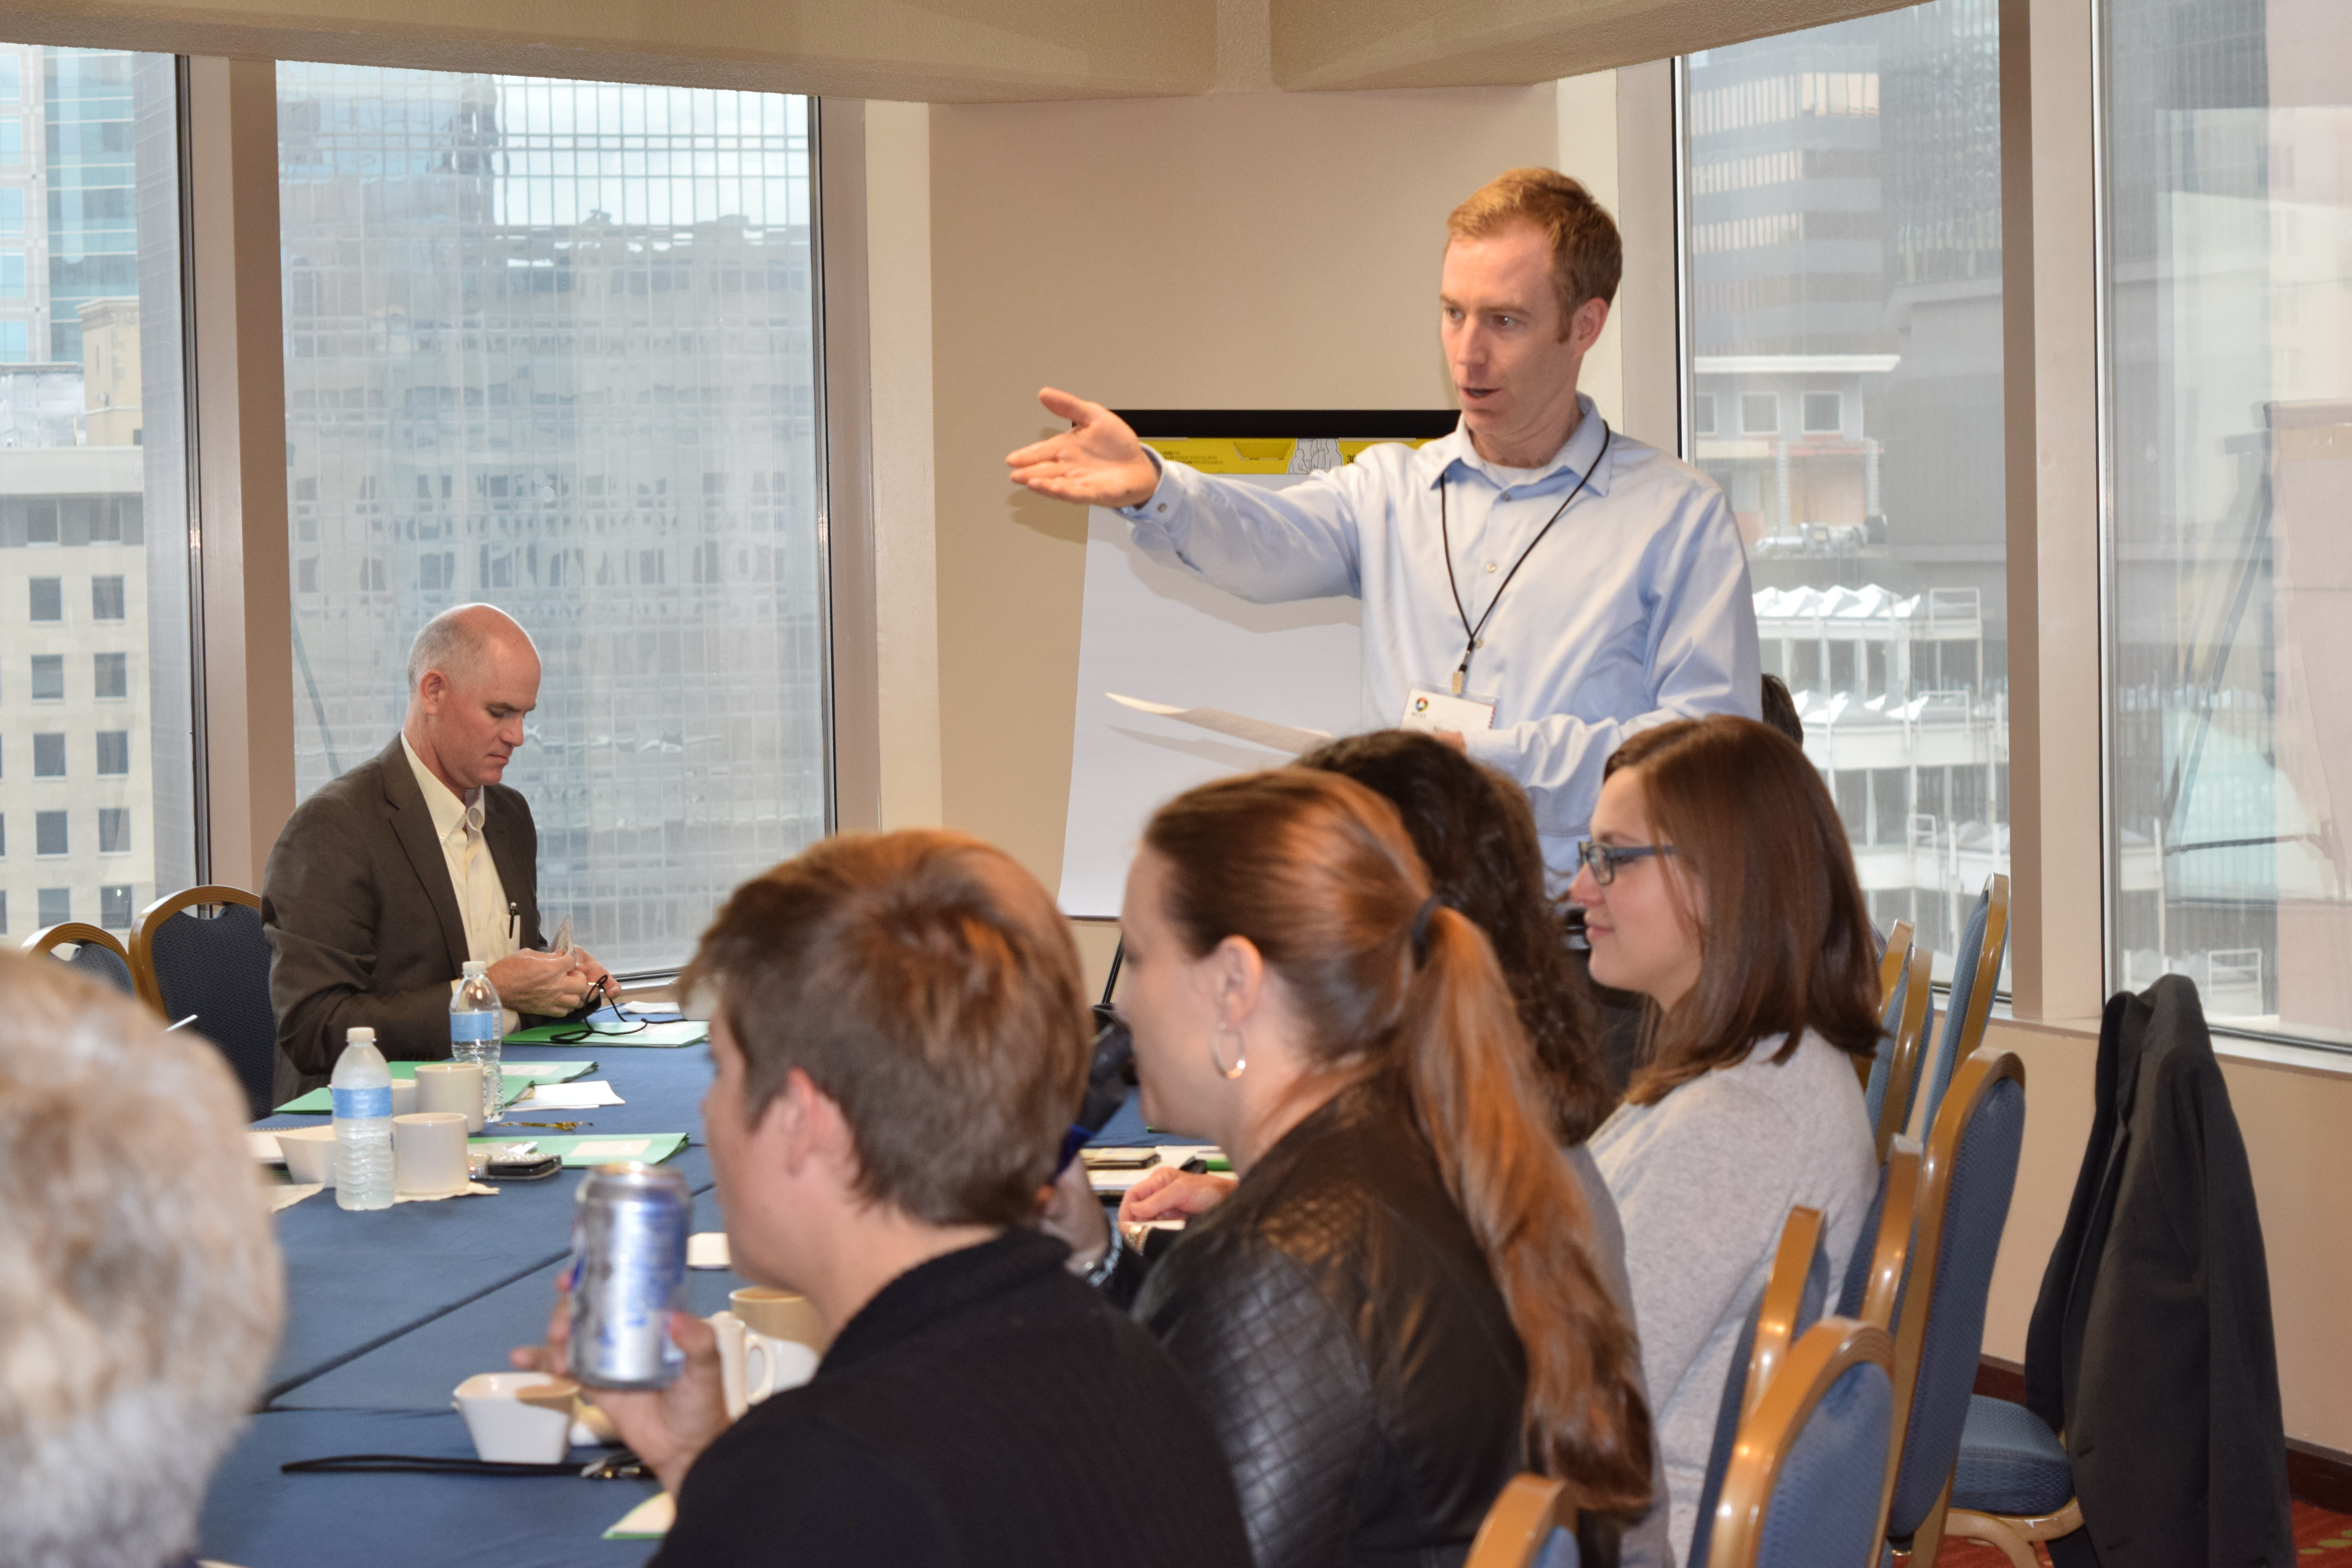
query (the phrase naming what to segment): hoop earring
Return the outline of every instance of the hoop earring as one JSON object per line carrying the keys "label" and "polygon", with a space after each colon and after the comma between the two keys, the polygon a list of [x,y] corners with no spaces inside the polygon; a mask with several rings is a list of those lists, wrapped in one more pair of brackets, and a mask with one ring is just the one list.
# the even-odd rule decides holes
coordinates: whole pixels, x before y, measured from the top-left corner
{"label": "hoop earring", "polygon": [[[1242,1077],[1246,1068],[1246,1045],[1239,1030],[1230,1026],[1221,1020],[1214,1027],[1209,1044],[1209,1052],[1213,1064],[1223,1078],[1229,1080],[1235,1080]],[[1218,1050],[1218,1038],[1226,1032],[1232,1032],[1239,1047],[1233,1067],[1226,1067]]]}

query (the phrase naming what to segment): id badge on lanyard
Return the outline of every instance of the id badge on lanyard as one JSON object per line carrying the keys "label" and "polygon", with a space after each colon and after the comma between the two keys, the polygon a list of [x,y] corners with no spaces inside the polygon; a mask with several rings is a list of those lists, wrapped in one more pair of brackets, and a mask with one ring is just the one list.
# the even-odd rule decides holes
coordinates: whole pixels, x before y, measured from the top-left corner
{"label": "id badge on lanyard", "polygon": [[1437,687],[1417,686],[1410,690],[1398,728],[1430,732],[1454,731],[1465,734],[1493,729],[1497,700],[1477,694],[1454,695]]}

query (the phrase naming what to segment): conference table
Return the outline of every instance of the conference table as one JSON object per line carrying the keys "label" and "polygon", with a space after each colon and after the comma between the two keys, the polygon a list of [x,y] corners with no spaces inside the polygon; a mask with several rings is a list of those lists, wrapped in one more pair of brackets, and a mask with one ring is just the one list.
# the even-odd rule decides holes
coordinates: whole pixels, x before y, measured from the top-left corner
{"label": "conference table", "polygon": [[[518,1568],[643,1563],[657,1542],[604,1540],[602,1533],[658,1489],[653,1480],[406,1473],[280,1473],[286,1462],[360,1453],[472,1458],[472,1441],[450,1401],[457,1384],[474,1373],[506,1369],[509,1348],[541,1341],[569,1248],[569,1226],[581,1171],[568,1168],[545,1181],[499,1184],[495,1193],[362,1213],[339,1209],[330,1189],[276,1215],[287,1274],[287,1323],[253,1419],[214,1477],[203,1518],[198,1557],[248,1568],[412,1568],[417,1564]],[[626,1103],[572,1111],[509,1107],[508,1121],[579,1121],[597,1138],[677,1132],[689,1140],[664,1163],[683,1174],[695,1196],[694,1230],[721,1230],[698,1107],[711,1072],[708,1047],[635,1048],[613,1038],[555,1046],[508,1046],[507,1064],[590,1060]],[[725,1309],[730,1290],[746,1283],[728,1270],[689,1270],[688,1307],[700,1315]],[[1133,1099],[1097,1142],[1146,1142]],[[319,1116],[281,1115],[254,1123],[257,1129],[321,1124]],[[572,1456],[584,1466],[604,1451],[580,1447]],[[544,1130],[516,1128],[507,1136],[534,1138]]]}

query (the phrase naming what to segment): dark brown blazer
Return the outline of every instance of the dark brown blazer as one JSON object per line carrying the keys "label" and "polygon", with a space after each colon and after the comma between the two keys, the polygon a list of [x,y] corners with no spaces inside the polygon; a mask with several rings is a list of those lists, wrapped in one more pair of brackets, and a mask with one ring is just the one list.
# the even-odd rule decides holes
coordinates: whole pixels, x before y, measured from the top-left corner
{"label": "dark brown blazer", "polygon": [[[430,815],[398,736],[383,752],[320,789],[297,808],[273,847],[265,873],[261,915],[272,952],[270,987],[278,1042],[278,1103],[327,1082],[349,1027],[369,1025],[387,1059],[445,1059],[448,1055],[449,983],[459,977],[467,949],[460,907]],[[485,839],[508,900],[520,910],[523,947],[542,945],[536,900],[536,831],[528,804],[518,790],[494,784],[486,790]]]}

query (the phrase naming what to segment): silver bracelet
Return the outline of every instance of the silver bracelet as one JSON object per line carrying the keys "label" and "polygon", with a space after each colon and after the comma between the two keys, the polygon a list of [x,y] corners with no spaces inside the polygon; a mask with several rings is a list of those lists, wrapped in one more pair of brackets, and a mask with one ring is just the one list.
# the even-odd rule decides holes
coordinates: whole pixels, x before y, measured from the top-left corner
{"label": "silver bracelet", "polygon": [[1109,1224],[1110,1242],[1102,1257],[1087,1269],[1084,1277],[1087,1284],[1091,1287],[1099,1288],[1108,1280],[1126,1245],[1119,1225],[1114,1218]]}

